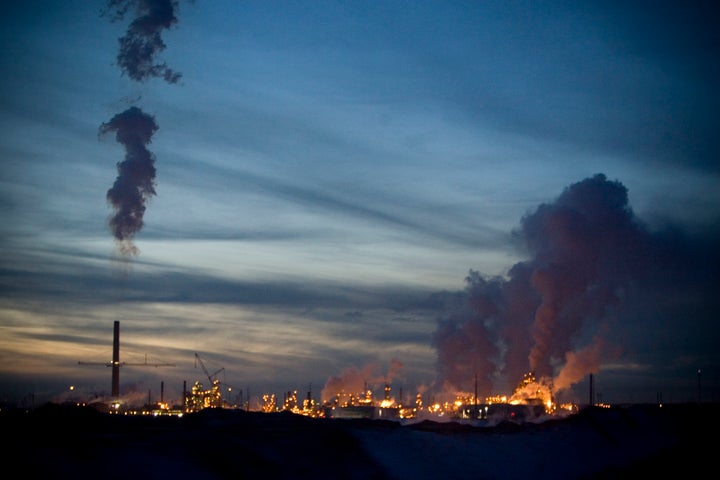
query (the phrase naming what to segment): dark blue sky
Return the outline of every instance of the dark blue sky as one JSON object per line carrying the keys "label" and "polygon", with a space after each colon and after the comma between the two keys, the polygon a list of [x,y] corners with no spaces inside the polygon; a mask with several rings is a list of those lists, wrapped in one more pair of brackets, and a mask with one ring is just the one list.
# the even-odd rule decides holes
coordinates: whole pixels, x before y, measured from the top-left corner
{"label": "dark blue sky", "polygon": [[[483,370],[483,393],[506,394],[531,367],[570,385],[563,394],[584,401],[588,373],[593,373],[606,402],[697,399],[697,370],[702,368],[705,394],[719,400],[717,239],[720,214],[718,8],[711,2],[291,2],[179,1],[175,11],[156,10],[140,21],[133,1],[124,17],[112,22],[105,1],[37,1],[1,6],[0,188],[0,286],[0,392],[3,398],[58,394],[75,384],[83,393],[109,390],[109,372],[77,365],[78,360],[109,360],[113,320],[121,320],[124,356],[151,356],[178,366],[167,370],[124,369],[121,383],[145,395],[163,380],[171,392],[203,376],[193,361],[196,352],[227,373],[227,381],[257,392],[314,389],[354,368],[378,384],[389,377],[405,392],[470,390],[473,371]],[[155,53],[134,78],[127,66],[140,66],[140,57],[121,57],[120,39],[137,40],[140,31]],[[107,222],[118,213],[105,197],[113,185],[134,225],[112,231]],[[140,132],[136,123],[112,123],[135,106],[158,127]],[[131,197],[128,178],[153,185],[144,197]],[[568,364],[580,372],[570,379]]]}

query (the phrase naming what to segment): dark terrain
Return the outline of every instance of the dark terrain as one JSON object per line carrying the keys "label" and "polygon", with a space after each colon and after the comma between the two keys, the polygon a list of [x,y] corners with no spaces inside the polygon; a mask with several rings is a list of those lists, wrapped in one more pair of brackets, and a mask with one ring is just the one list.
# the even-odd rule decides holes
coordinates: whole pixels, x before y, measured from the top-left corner
{"label": "dark terrain", "polygon": [[0,413],[0,422],[5,442],[3,456],[7,468],[32,478],[115,479],[226,479],[402,479],[467,478],[600,479],[662,477],[677,471],[683,479],[713,470],[718,421],[716,404],[638,405],[606,409],[590,407],[565,418],[523,424],[504,422],[490,428],[459,423],[424,421],[406,425],[384,420],[315,419],[289,413],[270,414],[235,410],[206,410],[180,417],[125,416],[104,414],[92,408],[48,404],[31,411],[5,410]]}

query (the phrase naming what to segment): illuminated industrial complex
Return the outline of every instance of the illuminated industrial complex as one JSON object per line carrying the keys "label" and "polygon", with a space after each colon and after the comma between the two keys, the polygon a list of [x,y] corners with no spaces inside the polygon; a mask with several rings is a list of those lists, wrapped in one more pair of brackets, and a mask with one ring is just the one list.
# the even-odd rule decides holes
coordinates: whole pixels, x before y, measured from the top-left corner
{"label": "illuminated industrial complex", "polygon": [[[578,407],[574,404],[556,405],[553,398],[551,385],[545,380],[538,380],[533,373],[526,373],[510,396],[489,396],[481,400],[477,395],[477,379],[475,379],[475,394],[460,392],[452,402],[424,402],[422,394],[417,392],[413,401],[404,404],[401,390],[398,398],[393,397],[391,383],[384,383],[382,397],[376,397],[373,390],[366,383],[361,391],[346,391],[342,388],[332,393],[329,399],[319,402],[314,399],[311,391],[301,400],[296,389],[285,392],[281,403],[272,393],[261,394],[261,403],[257,410],[267,413],[278,412],[289,412],[315,418],[357,418],[398,420],[418,418],[440,418],[477,420],[502,419],[521,421],[546,415],[552,415],[559,411],[564,413],[576,411]],[[119,367],[123,365],[162,366],[173,366],[169,364],[154,364],[146,363],[128,364],[119,360],[119,321],[114,323],[113,349],[113,360],[102,365],[112,366],[112,402],[101,407],[114,414],[171,415],[179,416],[207,409],[233,409],[250,410],[250,402],[240,403],[231,401],[232,388],[215,377],[225,368],[210,374],[197,352],[194,356],[204,372],[208,382],[195,381],[189,389],[184,381],[181,405],[171,405],[164,400],[164,385],[161,384],[161,397],[159,402],[152,403],[149,397],[146,406],[137,409],[124,405],[119,396]],[[79,364],[91,364],[86,361]]]}

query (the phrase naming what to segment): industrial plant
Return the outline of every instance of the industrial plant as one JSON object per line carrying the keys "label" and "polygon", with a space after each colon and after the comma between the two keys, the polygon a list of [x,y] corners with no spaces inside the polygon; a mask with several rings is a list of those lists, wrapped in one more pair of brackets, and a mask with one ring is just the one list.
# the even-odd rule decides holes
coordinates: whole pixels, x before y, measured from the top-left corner
{"label": "industrial plant", "polygon": [[[453,401],[437,402],[424,400],[420,392],[411,401],[405,402],[402,391],[395,398],[390,382],[384,383],[381,397],[376,395],[373,388],[366,383],[361,391],[347,391],[342,388],[332,393],[329,398],[321,402],[314,399],[310,387],[302,400],[296,390],[285,392],[281,401],[272,393],[263,393],[258,410],[265,413],[286,412],[317,418],[403,420],[421,418],[441,418],[457,420],[494,421],[505,420],[520,422],[558,413],[571,413],[578,410],[577,405],[569,404],[557,405],[552,397],[551,388],[545,381],[539,380],[531,372],[524,375],[510,396],[477,397],[477,378],[475,378],[475,394],[458,394]],[[251,410],[249,402],[240,400],[243,394],[233,396],[233,387],[220,379],[219,374],[224,373],[224,366],[211,374],[200,355],[195,352],[195,365],[201,367],[206,379],[193,381],[190,388],[184,380],[181,404],[172,405],[164,400],[164,382],[160,386],[160,400],[153,403],[149,393],[147,403],[139,408],[125,404],[120,397],[120,366],[143,366],[164,367],[175,366],[169,363],[129,362],[120,362],[119,321],[115,321],[113,328],[112,360],[108,362],[77,362],[83,365],[103,365],[112,368],[111,386],[112,398],[108,404],[97,402],[95,407],[112,414],[137,415],[171,415],[180,416],[208,409],[226,409]]]}

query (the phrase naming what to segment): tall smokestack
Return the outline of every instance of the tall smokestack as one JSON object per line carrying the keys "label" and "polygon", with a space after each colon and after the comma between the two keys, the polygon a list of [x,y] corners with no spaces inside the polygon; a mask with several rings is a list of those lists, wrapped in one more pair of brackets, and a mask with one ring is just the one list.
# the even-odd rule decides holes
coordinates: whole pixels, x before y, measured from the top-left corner
{"label": "tall smokestack", "polygon": [[119,321],[114,321],[113,346],[112,369],[112,397],[116,398],[119,397],[119,369],[120,365],[119,356]]}
{"label": "tall smokestack", "polygon": [[164,403],[164,381],[161,381],[160,399],[160,402],[163,403]]}
{"label": "tall smokestack", "polygon": [[477,374],[475,374],[474,383],[474,400],[473,404],[476,405],[477,405],[478,389],[477,378]]}

